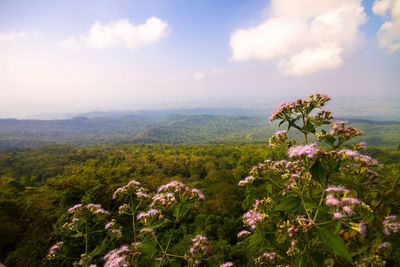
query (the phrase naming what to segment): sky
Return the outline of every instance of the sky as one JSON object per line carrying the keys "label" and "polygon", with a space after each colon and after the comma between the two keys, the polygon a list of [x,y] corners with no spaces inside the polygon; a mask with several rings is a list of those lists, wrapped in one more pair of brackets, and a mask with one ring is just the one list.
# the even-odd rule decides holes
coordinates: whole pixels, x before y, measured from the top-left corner
{"label": "sky", "polygon": [[0,117],[22,118],[45,113],[76,113],[98,111],[204,107],[218,108],[227,107],[260,107],[264,104],[305,97],[312,93],[327,93],[333,100],[354,103],[385,103],[399,106],[400,99],[400,0],[270,0],[102,0],[35,0],[0,0]]}

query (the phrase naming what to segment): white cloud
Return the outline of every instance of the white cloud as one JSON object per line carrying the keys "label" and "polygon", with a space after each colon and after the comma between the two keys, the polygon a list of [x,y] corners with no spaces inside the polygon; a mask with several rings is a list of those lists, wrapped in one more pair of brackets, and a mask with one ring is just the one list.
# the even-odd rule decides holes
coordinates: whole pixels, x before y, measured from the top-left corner
{"label": "white cloud", "polygon": [[200,81],[204,78],[204,74],[201,72],[196,72],[193,77],[194,80],[199,82]]}
{"label": "white cloud", "polygon": [[14,43],[18,41],[24,41],[28,39],[25,32],[23,31],[19,32],[0,33],[0,43],[4,43],[9,42]]}
{"label": "white cloud", "polygon": [[152,17],[147,19],[145,24],[137,25],[132,25],[128,19],[122,19],[103,25],[101,22],[97,21],[93,24],[89,32],[88,36],[84,37],[85,43],[88,47],[103,48],[113,46],[122,46],[131,49],[141,45],[158,42],[161,39],[169,34],[169,30],[168,23],[156,17]]}
{"label": "white cloud", "polygon": [[229,72],[226,70],[226,69],[214,67],[212,70],[213,73],[216,74],[225,74]]}
{"label": "white cloud", "polygon": [[78,44],[75,38],[76,37],[71,37],[69,38],[68,38],[64,40],[59,43],[59,46],[66,49],[72,49],[78,47]]}
{"label": "white cloud", "polygon": [[309,74],[319,70],[339,67],[343,62],[343,54],[361,43],[362,39],[358,29],[360,25],[366,22],[366,16],[360,0],[305,0],[301,1],[287,0],[272,0],[270,6],[270,17],[258,26],[238,30],[233,33],[230,40],[232,51],[232,60],[239,61],[252,59],[263,60],[277,59],[280,70],[287,74],[300,75]]}
{"label": "white cloud", "polygon": [[395,52],[400,49],[400,1],[396,0],[375,0],[373,6],[372,10],[374,14],[379,15],[383,17],[387,20],[380,28],[378,34],[378,38],[379,46],[384,49],[390,54]]}

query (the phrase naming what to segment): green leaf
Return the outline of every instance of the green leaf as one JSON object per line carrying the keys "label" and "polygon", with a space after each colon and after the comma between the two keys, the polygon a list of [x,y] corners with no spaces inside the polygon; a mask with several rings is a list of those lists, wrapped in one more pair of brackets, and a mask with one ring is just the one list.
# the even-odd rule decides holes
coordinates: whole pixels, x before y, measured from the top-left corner
{"label": "green leaf", "polygon": [[140,250],[146,258],[153,258],[153,257],[157,251],[157,249],[156,242],[152,240],[147,240],[143,242],[140,247]]}
{"label": "green leaf", "polygon": [[319,229],[318,227],[320,240],[330,248],[335,255],[340,256],[344,258],[348,261],[352,263],[352,259],[350,254],[342,238],[336,233],[331,229],[326,228],[324,227],[320,227]]}
{"label": "green leaf", "polygon": [[289,212],[292,211],[296,211],[300,207],[301,201],[300,199],[295,196],[289,196],[287,197],[281,201],[279,203],[275,208],[276,210]]}
{"label": "green leaf", "polygon": [[303,129],[308,132],[315,132],[315,129],[313,124],[309,122],[308,122],[304,125]]}
{"label": "green leaf", "polygon": [[343,224],[339,221],[338,221],[335,227],[334,233],[338,233],[342,225]]}
{"label": "green leaf", "polygon": [[83,233],[81,232],[77,232],[77,233],[71,236],[71,237],[76,238],[82,237],[83,235]]}
{"label": "green leaf", "polygon": [[336,139],[334,136],[328,135],[326,137],[326,141],[331,145],[333,145],[335,143]]}
{"label": "green leaf", "polygon": [[325,168],[322,165],[319,159],[317,159],[314,163],[310,169],[310,172],[312,176],[312,179],[320,183],[321,185],[325,181],[327,172]]}
{"label": "green leaf", "polygon": [[107,247],[108,240],[106,239],[108,238],[104,239],[103,239],[101,243],[97,246],[96,247],[94,250],[89,253],[92,257],[94,257],[104,253]]}
{"label": "green leaf", "polygon": [[267,182],[266,187],[267,192],[271,194],[272,192],[272,184],[268,183]]}

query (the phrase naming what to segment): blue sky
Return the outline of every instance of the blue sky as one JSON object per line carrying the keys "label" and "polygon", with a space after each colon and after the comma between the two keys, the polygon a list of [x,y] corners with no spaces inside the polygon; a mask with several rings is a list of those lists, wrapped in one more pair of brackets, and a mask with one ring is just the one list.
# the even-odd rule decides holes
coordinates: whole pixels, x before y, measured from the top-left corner
{"label": "blue sky", "polygon": [[400,98],[400,27],[399,0],[381,0],[371,1],[349,0],[256,1],[246,0],[224,1],[198,0],[123,0],[34,1],[0,1],[0,117],[22,117],[40,113],[84,112],[94,110],[126,110],[179,107],[262,107],[263,103],[305,96],[314,92],[327,93],[335,99],[352,98],[399,102]]}

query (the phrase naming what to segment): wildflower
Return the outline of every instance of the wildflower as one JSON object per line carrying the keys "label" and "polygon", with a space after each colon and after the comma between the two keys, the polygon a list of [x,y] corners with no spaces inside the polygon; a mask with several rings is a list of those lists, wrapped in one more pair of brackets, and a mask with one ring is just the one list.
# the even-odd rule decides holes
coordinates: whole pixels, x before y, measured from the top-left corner
{"label": "wildflower", "polygon": [[50,248],[47,256],[49,258],[54,257],[57,251],[61,249],[63,245],[63,242],[59,241],[61,242],[58,242]]}
{"label": "wildflower", "polygon": [[176,200],[175,196],[171,193],[159,193],[153,196],[153,201],[150,205],[150,207],[151,207],[157,204],[163,206],[169,206],[176,202]]}
{"label": "wildflower", "polygon": [[137,181],[135,180],[131,180],[128,184],[122,187],[119,187],[114,193],[112,198],[114,199],[118,197],[118,195],[122,195],[124,194],[133,192],[137,190],[141,184]]}
{"label": "wildflower", "polygon": [[68,212],[72,214],[76,214],[84,211],[85,210],[95,214],[104,214],[109,215],[109,212],[102,209],[100,204],[90,204],[86,205],[80,204],[76,204],[78,205],[75,205],[69,209],[68,208]]}
{"label": "wildflower", "polygon": [[203,201],[205,200],[205,198],[201,191],[199,189],[195,188],[194,187],[191,191],[191,194],[199,199]]}
{"label": "wildflower", "polygon": [[227,262],[222,264],[221,263],[220,267],[231,267],[235,265],[231,262]]}
{"label": "wildflower", "polygon": [[77,204],[72,207],[68,209],[68,212],[72,214],[73,213],[77,210],[81,208],[83,205],[84,204]]}
{"label": "wildflower", "polygon": [[344,186],[339,185],[341,186],[339,186],[331,185],[324,191],[329,192],[349,192],[349,190]]}
{"label": "wildflower", "polygon": [[366,142],[362,142],[358,145],[363,149],[367,149],[367,145]]}
{"label": "wildflower", "polygon": [[95,211],[96,214],[101,214],[107,215],[111,214],[107,211],[101,208],[100,208],[96,210]]}
{"label": "wildflower", "polygon": [[140,231],[140,233],[151,233],[154,231],[152,229],[148,228],[142,228]]}
{"label": "wildflower", "polygon": [[363,221],[362,220],[359,224],[359,230],[360,228],[359,232],[364,236],[366,236],[368,228],[367,227],[366,223]]}
{"label": "wildflower", "polygon": [[121,230],[117,229],[111,229],[110,232],[111,235],[117,238],[121,238],[122,237],[122,233]]}
{"label": "wildflower", "polygon": [[176,193],[184,189],[185,187],[185,186],[182,182],[178,181],[171,181],[170,183],[163,185],[162,185],[157,189],[157,193],[169,191],[172,191]]}
{"label": "wildflower", "polygon": [[189,250],[189,255],[186,255],[187,261],[193,264],[198,265],[201,263],[201,259],[205,258],[211,255],[211,245],[210,243],[205,236],[199,235],[195,236],[197,237],[191,239],[191,240],[193,244],[191,248]]}
{"label": "wildflower", "polygon": [[237,236],[240,237],[250,234],[250,232],[246,230],[243,230],[239,232]]}
{"label": "wildflower", "polygon": [[344,216],[344,215],[339,212],[335,212],[333,215],[334,218],[337,219],[341,219],[346,216]]}
{"label": "wildflower", "polygon": [[381,243],[381,244],[377,246],[376,250],[378,251],[383,249],[391,247],[391,243],[387,242],[383,242],[385,243]]}
{"label": "wildflower", "polygon": [[342,208],[344,212],[345,212],[349,215],[353,215],[354,213],[351,207],[347,206],[345,206]]}
{"label": "wildflower", "polygon": [[329,206],[333,206],[340,207],[342,204],[342,202],[338,200],[334,197],[333,196],[328,194],[326,197],[326,205]]}
{"label": "wildflower", "polygon": [[103,259],[107,262],[103,265],[106,267],[125,266],[129,266],[129,262],[127,258],[128,252],[130,251],[128,246],[126,245],[124,245],[117,249],[112,250],[105,255]]}
{"label": "wildflower", "polygon": [[357,158],[361,155],[360,154],[358,151],[348,150],[350,149],[346,149],[339,151],[339,153],[343,154],[347,157],[350,157]]}
{"label": "wildflower", "polygon": [[315,144],[308,144],[310,145],[298,146],[293,146],[289,149],[288,153],[289,157],[298,157],[305,156],[311,158],[312,158],[316,155],[318,148],[316,148]]}
{"label": "wildflower", "polygon": [[361,203],[358,199],[350,197],[343,197],[341,201],[345,203],[346,203],[358,206],[358,205],[362,204]]}
{"label": "wildflower", "polygon": [[136,192],[136,196],[140,198],[147,198],[151,197],[147,194],[140,191],[138,192]]}
{"label": "wildflower", "polygon": [[142,212],[137,215],[137,220],[139,220],[143,218],[144,219],[148,218],[153,217],[159,213],[159,211],[155,209],[150,209],[150,210],[146,212]]}
{"label": "wildflower", "polygon": [[265,252],[263,255],[255,259],[256,264],[259,265],[267,265],[274,262],[274,261],[277,256],[276,252]]}
{"label": "wildflower", "polygon": [[257,228],[257,224],[261,221],[263,220],[263,218],[262,214],[253,210],[251,210],[249,211],[243,215],[243,221],[244,225],[246,225],[250,227],[253,231]]}
{"label": "wildflower", "polygon": [[112,222],[109,222],[105,225],[105,229],[107,229],[114,226],[115,224],[115,222],[111,221]]}
{"label": "wildflower", "polygon": [[244,179],[239,181],[238,185],[240,186],[244,186],[252,183],[255,179],[253,176],[249,176]]}
{"label": "wildflower", "polygon": [[127,204],[124,204],[119,207],[119,212],[120,214],[127,213],[129,212],[130,208],[131,207]]}
{"label": "wildflower", "polygon": [[387,235],[393,234],[394,233],[398,233],[400,228],[400,223],[397,215],[392,215],[390,216],[386,216],[384,221],[383,223],[384,229],[384,233]]}

